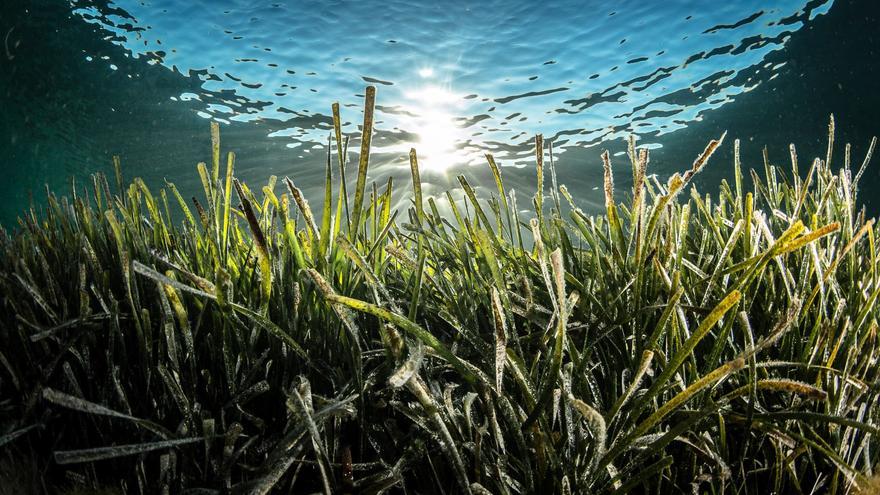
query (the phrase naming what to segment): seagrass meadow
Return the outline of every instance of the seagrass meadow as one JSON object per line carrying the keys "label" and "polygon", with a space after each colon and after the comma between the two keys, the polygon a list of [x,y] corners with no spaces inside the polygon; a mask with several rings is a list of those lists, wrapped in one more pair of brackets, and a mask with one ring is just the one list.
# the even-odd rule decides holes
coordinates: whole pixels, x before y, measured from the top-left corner
{"label": "seagrass meadow", "polygon": [[[338,105],[334,105],[334,144],[328,151],[324,200],[314,211],[290,178],[253,189],[235,179],[233,152],[221,157],[219,129],[212,126],[213,157],[198,167],[205,195],[186,201],[171,183],[157,194],[138,179],[126,184],[117,161],[115,179],[98,174],[92,182],[23,215],[17,228],[0,239],[0,493],[380,493],[876,493],[878,451],[878,267],[875,223],[858,204],[858,184],[871,158],[851,158],[850,147],[835,143],[832,118],[826,156],[805,162],[792,146],[778,163],[765,152],[754,171],[740,161],[738,141],[712,139],[688,170],[662,181],[650,173],[648,151],[630,141],[627,166],[614,166],[604,152],[606,211],[600,215],[586,215],[557,178],[541,137],[536,137],[536,189],[517,195],[505,189],[501,168],[487,155],[497,192],[482,198],[463,176],[460,189],[440,198],[422,198],[417,152],[410,152],[413,195],[405,211],[394,210],[393,183],[367,185],[375,90],[367,88],[358,162],[347,163]],[[689,183],[721,145],[734,147],[734,179],[712,195],[699,194]],[[632,173],[632,190],[614,189],[612,171]],[[353,191],[338,178],[358,168]]]}

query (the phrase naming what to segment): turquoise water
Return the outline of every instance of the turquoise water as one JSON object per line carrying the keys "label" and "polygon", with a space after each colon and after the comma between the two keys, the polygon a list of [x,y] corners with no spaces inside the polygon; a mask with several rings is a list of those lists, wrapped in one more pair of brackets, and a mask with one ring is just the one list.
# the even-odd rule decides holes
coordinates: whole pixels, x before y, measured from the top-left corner
{"label": "turquoise water", "polygon": [[[28,203],[28,190],[39,199],[44,183],[61,190],[73,176],[81,181],[93,171],[107,171],[112,154],[121,154],[126,176],[143,176],[152,188],[171,180],[193,195],[199,189],[194,164],[209,158],[208,119],[221,122],[223,149],[238,152],[237,174],[245,180],[262,184],[270,174],[291,176],[311,197],[317,197],[325,161],[331,102],[341,102],[345,132],[357,138],[364,86],[371,84],[379,88],[372,179],[394,176],[403,185],[408,177],[406,153],[412,145],[418,149],[428,194],[454,187],[456,174],[464,173],[483,186],[491,186],[483,154],[491,151],[504,168],[505,180],[525,197],[531,196],[533,139],[540,131],[553,145],[560,178],[588,208],[600,201],[601,166],[598,155],[605,147],[620,155],[630,132],[655,151],[651,162],[660,176],[688,166],[707,140],[725,130],[742,139],[745,165],[761,167],[760,147],[767,143],[773,156],[787,160],[787,143],[797,142],[804,157],[821,154],[828,114],[836,113],[841,141],[851,141],[859,159],[880,125],[874,118],[880,106],[876,90],[877,2],[869,0],[595,1],[541,3],[517,1],[463,2],[298,2],[226,0],[60,1],[4,0],[0,20],[3,49],[0,76],[0,158],[7,173],[1,187],[0,223],[8,225]],[[701,180],[706,186],[729,174],[729,162],[723,153]],[[876,187],[876,174],[868,174],[865,187]],[[617,186],[627,186],[622,172]]]}

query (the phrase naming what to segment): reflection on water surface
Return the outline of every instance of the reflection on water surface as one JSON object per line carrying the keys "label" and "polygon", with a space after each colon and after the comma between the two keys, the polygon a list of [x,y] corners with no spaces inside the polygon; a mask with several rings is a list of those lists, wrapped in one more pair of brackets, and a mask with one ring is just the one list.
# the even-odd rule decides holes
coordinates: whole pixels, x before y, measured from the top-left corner
{"label": "reflection on water surface", "polygon": [[[13,162],[15,186],[4,186],[9,197],[20,197],[19,187],[39,188],[39,179],[62,184],[65,176],[106,168],[110,153],[121,153],[129,175],[140,175],[157,188],[166,179],[195,189],[194,163],[207,157],[207,118],[223,123],[223,145],[239,152],[239,174],[246,180],[264,181],[269,174],[293,175],[309,195],[319,191],[333,100],[341,102],[345,132],[357,138],[364,85],[379,87],[372,177],[405,174],[408,147],[417,147],[430,194],[448,188],[459,172],[488,177],[483,154],[493,152],[513,185],[530,183],[533,135],[541,131],[553,146],[561,177],[586,204],[599,197],[593,189],[599,176],[598,143],[620,152],[619,139],[631,133],[669,159],[670,167],[685,167],[706,141],[724,127],[747,142],[766,129],[762,142],[791,139],[771,121],[754,117],[769,108],[777,121],[810,112],[798,122],[824,122],[837,95],[824,95],[816,105],[804,105],[803,75],[822,91],[863,79],[859,74],[830,74],[821,55],[801,56],[797,45],[838,30],[852,40],[853,19],[871,21],[870,2],[819,0],[743,0],[734,2],[652,1],[567,1],[538,6],[535,2],[318,2],[133,0],[52,2],[18,0],[1,8],[6,50],[0,82],[5,105],[3,155]],[[818,138],[822,128],[793,126],[790,132]],[[855,117],[854,139],[874,133]],[[866,36],[859,46],[866,52],[876,44]],[[755,93],[748,111],[740,105]],[[872,108],[874,100],[851,105]]]}

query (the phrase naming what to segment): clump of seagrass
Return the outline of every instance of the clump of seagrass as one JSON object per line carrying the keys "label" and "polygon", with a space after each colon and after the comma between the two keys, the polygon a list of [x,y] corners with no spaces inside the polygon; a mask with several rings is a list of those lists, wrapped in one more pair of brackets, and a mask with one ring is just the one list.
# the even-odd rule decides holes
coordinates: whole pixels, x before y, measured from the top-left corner
{"label": "clump of seagrass", "polygon": [[[333,104],[333,144],[328,149],[323,202],[314,211],[290,178],[253,190],[235,178],[232,152],[222,176],[219,127],[213,124],[211,164],[198,164],[205,195],[188,203],[171,183],[156,196],[140,179],[125,187],[118,161],[114,190],[100,173],[89,186],[23,216],[16,232],[0,237],[0,441],[6,465],[30,458],[50,489],[107,487],[123,492],[273,492],[566,493],[791,492],[869,490],[875,485],[878,446],[878,264],[875,248],[876,226],[857,205],[858,187],[876,141],[853,176],[849,144],[839,160],[830,126],[827,153],[802,176],[793,145],[782,168],[765,151],[760,173],[743,174],[738,140],[734,145],[734,185],[723,181],[715,197],[684,191],[725,139],[712,140],[687,171],[662,182],[647,174],[650,154],[630,139],[628,151],[634,186],[627,194],[613,187],[614,164],[605,152],[605,213],[586,215],[556,175],[540,135],[536,140],[537,186],[531,215],[523,215],[493,156],[486,155],[498,193],[480,199],[467,180],[443,198],[422,197],[416,150],[409,152],[414,192],[406,223],[396,221],[391,183],[366,195],[375,90],[368,87],[355,186],[351,198],[346,188],[347,145],[338,104]],[[549,167],[550,199],[545,205],[544,170]]]}

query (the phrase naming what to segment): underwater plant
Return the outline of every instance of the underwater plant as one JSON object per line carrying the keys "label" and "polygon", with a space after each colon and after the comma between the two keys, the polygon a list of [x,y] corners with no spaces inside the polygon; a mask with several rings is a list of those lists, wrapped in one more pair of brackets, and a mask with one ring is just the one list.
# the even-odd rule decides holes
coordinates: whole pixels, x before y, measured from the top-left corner
{"label": "underwater plant", "polygon": [[712,140],[689,169],[662,182],[648,172],[649,153],[630,139],[628,155],[633,187],[623,202],[613,184],[611,157],[604,152],[605,213],[588,216],[556,177],[541,136],[536,137],[537,188],[527,217],[503,182],[502,168],[487,154],[497,193],[482,199],[463,175],[459,190],[438,198],[422,196],[417,153],[411,150],[412,202],[405,212],[393,210],[393,183],[367,185],[375,89],[367,89],[354,195],[346,191],[347,143],[341,132],[339,105],[333,105],[335,147],[328,148],[324,201],[314,211],[289,177],[254,190],[236,179],[234,153],[222,163],[218,125],[212,124],[213,159],[198,166],[205,197],[187,202],[170,182],[156,196],[139,178],[126,185],[117,159],[114,184],[98,173],[88,190],[74,190],[21,217],[18,230],[0,235],[0,473],[15,472],[35,491],[102,489],[110,493],[416,492],[421,493],[767,493],[850,493],[875,486],[878,443],[878,268],[875,222],[857,205],[858,185],[877,141],[854,171],[849,145],[836,154],[832,118],[826,156],[804,168],[793,145],[783,167],[764,154],[763,173],[743,171],[738,141],[734,141],[734,183],[722,182],[717,196],[701,195],[690,184],[725,139]]}

